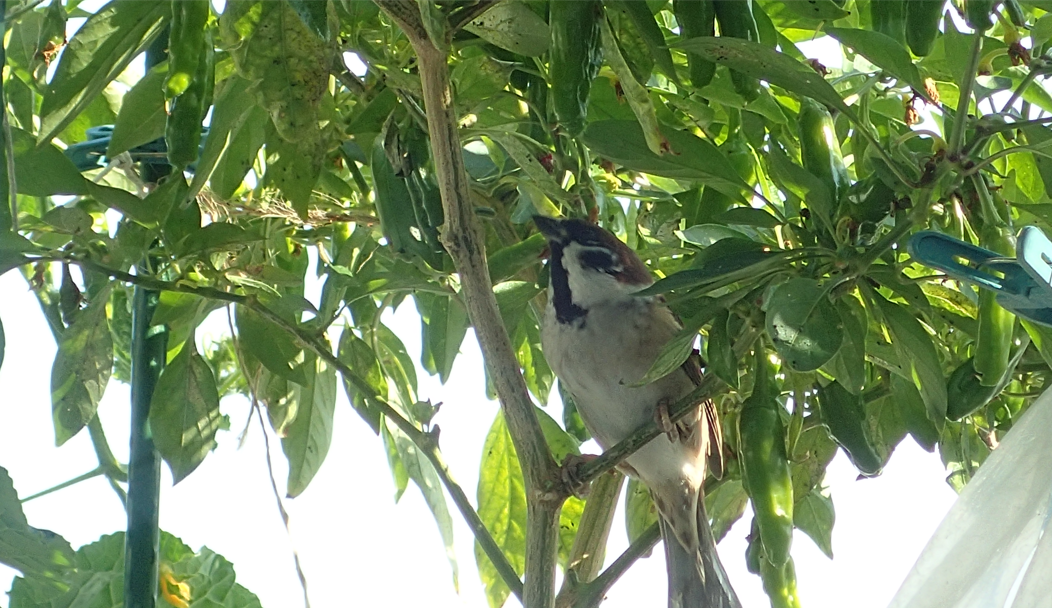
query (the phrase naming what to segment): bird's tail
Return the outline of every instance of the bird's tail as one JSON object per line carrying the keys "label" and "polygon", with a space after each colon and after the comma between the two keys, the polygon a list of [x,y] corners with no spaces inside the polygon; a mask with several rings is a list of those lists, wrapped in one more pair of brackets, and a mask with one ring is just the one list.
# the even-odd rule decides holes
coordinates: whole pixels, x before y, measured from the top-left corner
{"label": "bird's tail", "polygon": [[741,605],[731,585],[717,554],[714,540],[703,505],[699,503],[698,514],[699,551],[690,551],[679,542],[666,521],[662,517],[660,521],[667,563],[669,590],[669,608],[741,608]]}

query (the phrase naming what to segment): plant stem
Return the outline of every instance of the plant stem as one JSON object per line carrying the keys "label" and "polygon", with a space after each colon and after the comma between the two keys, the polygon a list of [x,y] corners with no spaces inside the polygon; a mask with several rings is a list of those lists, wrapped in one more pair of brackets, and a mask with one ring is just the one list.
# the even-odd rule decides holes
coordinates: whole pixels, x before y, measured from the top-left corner
{"label": "plant stem", "polygon": [[615,470],[606,475],[600,476],[592,485],[569,555],[567,572],[555,601],[556,608],[571,608],[577,604],[581,591],[587,588],[586,584],[595,579],[600,572],[604,561],[606,546],[624,479],[623,475]]}
{"label": "plant stem", "polygon": [[982,33],[977,32],[974,36],[973,45],[965,71],[962,84],[959,91],[959,100],[948,144],[948,148],[952,158],[960,153],[962,147],[970,102],[981,52],[983,37]]}
{"label": "plant stem", "polygon": [[411,0],[386,0],[379,2],[379,7],[401,27],[416,52],[434,164],[445,216],[441,239],[460,276],[464,301],[508,425],[524,473],[527,501],[526,583],[522,602],[530,608],[549,608],[554,604],[555,560],[558,543],[558,513],[568,492],[544,438],[510,341],[497,308],[485,257],[485,242],[471,202],[472,195],[461,148],[448,64],[448,52],[441,50],[430,40],[416,3]]}
{"label": "plant stem", "polygon": [[100,466],[84,474],[37,493],[24,498],[19,501],[23,504],[30,501],[47,495],[74,485],[83,481],[105,474],[104,468]]}
{"label": "plant stem", "polygon": [[659,524],[655,523],[645,530],[600,576],[586,586],[573,608],[593,608],[599,605],[615,582],[641,557],[651,551],[661,537]]}

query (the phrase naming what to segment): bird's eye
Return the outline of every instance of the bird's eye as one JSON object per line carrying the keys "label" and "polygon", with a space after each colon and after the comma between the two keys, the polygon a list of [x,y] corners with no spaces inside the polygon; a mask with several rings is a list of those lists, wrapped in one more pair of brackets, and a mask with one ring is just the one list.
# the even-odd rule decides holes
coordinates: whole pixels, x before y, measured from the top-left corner
{"label": "bird's eye", "polygon": [[621,267],[613,253],[606,250],[598,249],[590,249],[581,252],[579,256],[580,263],[583,267],[602,272],[613,274],[620,271]]}

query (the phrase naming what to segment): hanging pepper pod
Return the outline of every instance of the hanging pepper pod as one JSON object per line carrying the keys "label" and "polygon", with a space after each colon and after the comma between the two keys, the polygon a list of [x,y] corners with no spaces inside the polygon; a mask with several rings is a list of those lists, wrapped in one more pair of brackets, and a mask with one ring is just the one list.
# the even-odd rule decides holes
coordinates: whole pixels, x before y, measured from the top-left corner
{"label": "hanging pepper pod", "polygon": [[575,137],[583,131],[591,85],[602,63],[602,50],[599,19],[604,18],[601,3],[595,0],[574,0],[550,2],[549,21],[551,35],[549,73],[554,111],[559,123],[571,137]]}
{"label": "hanging pepper pod", "polygon": [[772,391],[774,380],[765,350],[757,346],[755,358],[754,390],[743,404],[739,420],[740,447],[744,486],[751,500],[767,562],[781,568],[789,559],[793,529],[793,487],[785,444],[785,436],[777,394]]}
{"label": "hanging pepper pod", "polygon": [[168,49],[169,57],[169,68],[165,83],[165,98],[171,99],[184,93],[190,85],[197,72],[201,54],[205,45],[205,30],[210,11],[209,0],[172,0],[172,19],[170,28]]}
{"label": "hanging pepper pod", "polygon": [[871,19],[874,31],[881,33],[893,39],[904,46],[906,42],[907,20],[907,0],[879,0],[870,3]]}
{"label": "hanging pepper pod", "polygon": [[[715,11],[714,0],[673,0],[673,11],[680,29],[681,36],[685,39],[715,36]],[[703,88],[710,83],[715,73],[716,67],[715,63],[707,60],[694,53],[687,53],[688,66],[691,85],[696,89]]]}
{"label": "hanging pepper pod", "polygon": [[801,103],[801,108],[798,118],[800,133],[801,159],[805,169],[824,183],[829,190],[835,206],[850,187],[850,182],[832,117],[824,105],[808,97],[803,97]]}
{"label": "hanging pepper pod", "polygon": [[939,33],[939,27],[945,4],[945,0],[906,0],[906,40],[913,54],[920,57],[925,57],[932,51],[936,39]]}
{"label": "hanging pepper pod", "polygon": [[[759,34],[752,7],[752,0],[714,0],[713,4],[720,29],[720,35],[759,42]],[[759,97],[760,87],[759,81],[754,77],[732,70],[731,75],[732,83],[737,93],[747,101],[751,101]]]}
{"label": "hanging pepper pod", "polygon": [[177,170],[183,169],[197,160],[201,138],[201,127],[209,105],[214,87],[214,56],[211,35],[206,33],[204,46],[198,57],[198,65],[191,81],[183,92],[169,102],[169,109],[166,123],[165,138],[169,163]]}

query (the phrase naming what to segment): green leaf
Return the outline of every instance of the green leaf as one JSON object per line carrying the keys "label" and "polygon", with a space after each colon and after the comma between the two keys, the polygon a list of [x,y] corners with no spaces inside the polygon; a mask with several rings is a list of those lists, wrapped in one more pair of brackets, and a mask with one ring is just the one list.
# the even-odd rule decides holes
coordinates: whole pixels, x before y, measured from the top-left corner
{"label": "green leaf", "polygon": [[644,386],[665,377],[681,367],[691,354],[698,336],[698,327],[692,327],[681,330],[667,343],[663,346],[662,350],[654,361],[649,370],[637,381],[632,383],[631,386]]}
{"label": "green leaf", "polygon": [[885,323],[892,336],[893,345],[900,361],[919,390],[927,408],[928,416],[932,421],[941,421],[946,418],[947,398],[945,378],[931,335],[927,332],[909,308],[887,300],[882,297],[873,296],[884,318]]}
{"label": "green leaf", "polygon": [[37,141],[42,142],[49,141],[84,110],[102,91],[109,82],[116,78],[162,29],[170,17],[170,6],[162,2],[140,2],[124,0],[114,0],[90,16],[69,42],[62,54],[54,74],[43,94],[40,116],[41,125]]}
{"label": "green leaf", "polygon": [[816,489],[808,493],[795,502],[794,508],[793,522],[795,526],[810,537],[828,558],[833,559],[832,540],[832,531],[835,521],[835,513],[833,503],[830,497]]}
{"label": "green leaf", "polygon": [[84,427],[94,416],[109,379],[113,365],[113,343],[106,316],[107,293],[95,295],[95,300],[89,308],[79,313],[71,326],[65,330],[60,338],[51,374],[51,394],[54,425],[57,445],[62,445]]}
{"label": "green leaf", "polygon": [[327,9],[329,4],[329,0],[288,0],[289,4],[307,27],[319,37],[324,40],[329,39],[330,35]]}
{"label": "green leaf", "polygon": [[[323,99],[327,98],[329,74],[336,52],[336,36],[326,41],[306,26],[288,3],[253,0],[228,2],[219,22],[224,45],[228,48],[240,75],[249,81],[257,82],[262,104],[270,113],[273,125],[281,139],[302,146],[305,157],[319,160],[323,153],[318,124],[319,114]],[[330,28],[335,29],[335,23],[330,23]]]}
{"label": "green leaf", "polygon": [[843,341],[835,356],[828,362],[826,370],[852,394],[860,394],[866,382],[865,349],[868,319],[865,309],[857,299],[847,295],[836,302],[836,307],[843,323],[844,333]]}
{"label": "green leaf", "polygon": [[561,188],[554,178],[540,162],[535,154],[516,135],[506,132],[493,131],[486,133],[489,137],[499,144],[522,170],[530,184],[540,189],[543,194],[554,201],[559,202],[568,200],[569,196],[567,192]]}
{"label": "green leaf", "polygon": [[939,429],[936,423],[929,418],[925,403],[917,387],[910,381],[900,376],[892,374],[890,383],[892,399],[890,400],[898,410],[901,419],[906,429],[920,447],[929,452],[933,451],[939,440]]}
{"label": "green leaf", "polygon": [[858,29],[826,27],[824,31],[865,58],[873,64],[885,70],[910,86],[914,91],[922,96],[927,97],[926,89],[920,73],[905,47],[894,39],[880,32]]}
{"label": "green leaf", "polygon": [[244,353],[256,359],[271,371],[301,385],[308,385],[308,379],[303,366],[297,361],[302,350],[290,339],[286,333],[272,322],[246,307],[238,305],[235,309],[236,326],[239,340]]}
{"label": "green leaf", "polygon": [[[763,250],[761,244],[736,237],[722,239],[704,251],[711,254],[699,258],[694,268],[677,272],[657,281],[653,285],[642,291],[637,295],[654,295],[706,285],[724,285],[755,276],[771,262],[776,253]],[[754,245],[747,249],[738,246],[744,242]]]}
{"label": "green leaf", "polygon": [[[362,382],[373,388],[373,392],[378,395],[387,395],[387,382],[373,349],[349,328],[343,328],[338,349],[338,358],[355,372]],[[351,379],[343,375],[343,384],[349,401],[354,408],[370,426],[376,434],[380,432],[381,413],[370,400],[371,395],[363,394]]]}
{"label": "green leaf", "polygon": [[12,127],[11,132],[15,163],[15,176],[19,193],[34,196],[67,195],[79,195],[87,193],[87,183],[75,165],[56,147],[49,143],[38,146],[33,135],[24,130]]}
{"label": "green leaf", "polygon": [[163,137],[166,123],[165,101],[162,85],[167,75],[167,63],[162,63],[149,70],[145,76],[141,79],[124,95],[120,111],[117,117],[106,154],[110,158],[114,158],[121,153]]}
{"label": "green leaf", "polygon": [[629,542],[633,542],[647,530],[653,524],[657,523],[659,515],[649,490],[643,483],[634,478],[629,478],[625,496],[625,518],[626,530]]}
{"label": "green leaf", "polygon": [[668,142],[669,152],[659,156],[650,150],[639,123],[635,121],[613,120],[602,120],[589,123],[583,135],[583,140],[594,153],[620,164],[628,169],[665,177],[695,180],[713,188],[742,203],[748,202],[743,193],[751,191],[721,151],[709,141],[698,137],[687,131],[663,128],[662,132]]}
{"label": "green leaf", "polygon": [[733,224],[751,226],[762,228],[773,229],[784,223],[779,220],[767,210],[749,207],[734,207],[714,217],[713,220],[721,224]]}
{"label": "green leaf", "polygon": [[6,339],[2,322],[0,319],[0,368],[2,368],[5,353],[6,343]]}
{"label": "green leaf", "polygon": [[328,363],[311,354],[304,363],[306,383],[292,387],[298,406],[298,412],[294,421],[288,426],[286,436],[282,438],[282,447],[289,462],[287,493],[289,497],[296,497],[304,491],[324,461],[331,443],[336,396],[336,372]]}
{"label": "green leaf", "polygon": [[225,114],[226,110],[219,109],[228,105],[222,95],[217,101],[210,133],[200,163],[210,162],[214,147],[223,144],[222,151],[209,176],[209,184],[216,195],[227,199],[232,198],[256,160],[258,152],[265,140],[266,111],[260,106],[252,105],[238,128],[230,127],[230,131],[225,134],[221,129],[227,126],[226,120],[218,123],[221,113]]}
{"label": "green leaf", "polygon": [[812,279],[795,278],[775,288],[766,304],[766,329],[776,349],[789,366],[797,371],[813,371],[831,359],[843,342],[843,323],[837,310],[828,299],[828,290]]}
{"label": "green leaf", "polygon": [[[467,313],[457,298],[429,294],[417,293],[416,297],[423,327],[422,343],[423,347],[424,367],[432,373],[437,373],[443,385],[448,379],[454,362],[467,331],[468,323]],[[420,307],[423,302],[427,302],[426,306]]]}
{"label": "green leaf", "polygon": [[12,608],[48,608],[59,607],[80,608],[120,608],[123,604],[123,593],[125,534],[120,532],[102,537],[97,541],[83,546],[77,550],[73,562],[73,566],[58,579],[44,582],[37,578],[16,579],[10,594]]}
{"label": "green leaf", "polygon": [[18,570],[26,577],[31,577],[43,583],[66,570],[73,560],[73,550],[61,536],[29,526],[11,478],[6,469],[0,466],[0,562]]}
{"label": "green leaf", "polygon": [[775,51],[760,43],[729,37],[695,38],[674,45],[689,52],[696,53],[709,60],[750,76],[764,80],[795,93],[813,98],[843,112],[850,117],[854,117],[854,113],[842,100],[839,94],[822,76],[809,66],[785,54]]}
{"label": "green leaf", "polygon": [[[831,21],[848,17],[852,14],[850,11],[845,10],[833,0],[807,0],[803,1],[792,1],[785,3],[785,7],[805,18],[827,21]],[[826,31],[834,28],[826,28]]]}
{"label": "green leaf", "polygon": [[[239,131],[246,127],[245,123],[256,107],[255,96],[248,81],[238,76],[234,75],[223,82],[222,89],[216,97],[209,126],[209,133],[196,166],[189,194],[194,197],[209,179],[223,156],[231,146]],[[256,118],[262,118],[261,112]]]}
{"label": "green leaf", "polygon": [[386,428],[391,434],[402,463],[409,477],[419,488],[437,523],[452,572],[454,588],[459,589],[459,570],[454,546],[453,531],[453,523],[439,477],[431,462],[408,437],[389,421]]}
{"label": "green leaf", "polygon": [[485,12],[481,16],[464,26],[465,30],[500,48],[528,57],[537,57],[543,55],[548,49],[550,36],[548,24],[522,2],[510,1],[500,3]]}
{"label": "green leaf", "polygon": [[308,140],[288,141],[272,133],[266,140],[266,151],[268,159],[265,177],[268,183],[280,189],[301,219],[307,219],[307,212],[312,192],[320,174],[323,157],[318,149]]}
{"label": "green leaf", "polygon": [[708,369],[734,389],[738,391],[739,383],[739,377],[738,362],[733,350],[733,341],[730,331],[731,318],[728,310],[722,310],[713,320],[708,335],[708,341],[706,345],[706,358]]}
{"label": "green leaf", "polygon": [[740,479],[728,479],[718,485],[714,491],[705,493],[704,499],[706,512],[711,519],[713,537],[717,543],[724,538],[731,528],[742,516],[748,501],[748,496]]}
{"label": "green leaf", "polygon": [[498,250],[490,254],[487,259],[491,280],[496,284],[509,279],[523,269],[539,262],[543,251],[547,246],[546,240],[542,234],[537,233],[521,241]]}
{"label": "green leaf", "polygon": [[835,206],[833,194],[825,183],[802,167],[789,159],[778,145],[770,145],[770,153],[766,156],[772,177],[780,187],[798,197],[822,222],[821,226],[831,232],[831,220]]}
{"label": "green leaf", "polygon": [[206,608],[261,608],[261,604],[257,596],[236,582],[236,576],[233,565],[226,559],[206,547],[202,547],[196,554],[192,553],[171,565],[172,574],[175,579],[188,584],[191,591],[191,606]]}
{"label": "green leaf", "polygon": [[156,447],[172,472],[173,483],[177,483],[193,472],[216,446],[215,436],[224,421],[219,408],[219,397],[215,378],[207,362],[198,354],[193,339],[188,339],[179,353],[161,372],[150,403],[149,423]]}
{"label": "green leaf", "polygon": [[[521,576],[525,567],[526,497],[521,468],[503,416],[499,412],[485,439],[477,492],[478,515],[495,541],[517,573]],[[500,608],[511,592],[476,541],[475,553],[480,579],[483,584],[490,608]]]}

